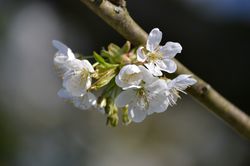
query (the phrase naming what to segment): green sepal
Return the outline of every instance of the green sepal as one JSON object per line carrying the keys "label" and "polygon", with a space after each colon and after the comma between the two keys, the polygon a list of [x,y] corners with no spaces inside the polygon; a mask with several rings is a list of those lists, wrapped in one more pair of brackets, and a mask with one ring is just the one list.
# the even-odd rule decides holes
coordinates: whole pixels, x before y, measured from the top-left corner
{"label": "green sepal", "polygon": [[105,113],[107,114],[107,118],[106,125],[109,125],[113,127],[116,127],[118,124],[119,119],[118,114],[118,109],[115,105],[113,100],[110,96],[108,99],[107,97],[107,104],[105,108]]}
{"label": "green sepal", "polygon": [[114,43],[110,43],[108,47],[108,50],[111,56],[119,56],[121,54],[120,51],[121,48],[115,44]]}
{"label": "green sepal", "polygon": [[110,53],[107,51],[103,49],[102,51],[101,49],[101,54],[100,52],[101,56],[109,58],[110,57],[111,57]]}
{"label": "green sepal", "polygon": [[110,68],[108,69],[102,73],[100,73],[102,74],[96,77],[99,77],[96,82],[93,83],[90,89],[95,90],[99,89],[104,86],[108,84],[116,75],[117,74],[116,72],[116,68]]}
{"label": "green sepal", "polygon": [[113,43],[110,43],[108,46],[108,50],[104,50],[104,48],[101,52],[101,56],[107,58],[108,58],[109,62],[113,64],[117,64],[117,63],[119,64],[124,62],[124,55],[129,53],[129,52],[131,48],[131,44],[128,40],[122,47],[120,47]]}
{"label": "green sepal", "polygon": [[109,52],[105,50],[101,50],[101,53],[100,51],[101,56],[108,58],[109,62],[113,64],[116,63],[114,56],[112,56]]}
{"label": "green sepal", "polygon": [[126,105],[126,106],[122,108],[122,121],[124,125],[129,125],[127,124],[131,123],[131,120],[128,114],[128,105]]}
{"label": "green sepal", "polygon": [[127,42],[122,46],[121,51],[121,53],[128,53],[130,51],[131,47],[131,43],[129,41],[125,41]]}

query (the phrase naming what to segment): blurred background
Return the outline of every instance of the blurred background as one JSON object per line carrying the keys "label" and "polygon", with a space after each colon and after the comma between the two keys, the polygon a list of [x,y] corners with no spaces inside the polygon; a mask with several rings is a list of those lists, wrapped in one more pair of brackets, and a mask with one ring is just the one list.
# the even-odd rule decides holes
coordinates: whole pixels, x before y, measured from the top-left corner
{"label": "blurred background", "polygon": [[[57,76],[53,67],[53,56],[56,51],[51,44],[51,40],[56,39],[63,41],[75,52],[90,55],[93,50],[98,51],[112,42],[121,45],[125,42],[123,38],[89,10],[78,0],[73,1],[61,0],[0,0],[0,69],[1,73],[0,90],[0,166],[123,166],[132,165],[141,166],[164,165],[177,166],[250,166],[250,143],[235,132],[222,121],[208,111],[190,97],[182,95],[183,99],[176,106],[161,114],[155,114],[146,118],[142,123],[112,128],[105,126],[105,117],[100,113],[93,111],[82,111],[78,110],[58,97],[57,92],[61,86],[61,81]],[[127,5],[132,17],[148,32],[155,27],[160,28],[163,33],[163,44],[167,41],[179,41],[183,47],[183,52],[176,57],[197,74],[207,81],[226,97],[247,113],[250,114],[249,98],[250,44],[250,0],[152,0],[144,1],[128,0]]]}

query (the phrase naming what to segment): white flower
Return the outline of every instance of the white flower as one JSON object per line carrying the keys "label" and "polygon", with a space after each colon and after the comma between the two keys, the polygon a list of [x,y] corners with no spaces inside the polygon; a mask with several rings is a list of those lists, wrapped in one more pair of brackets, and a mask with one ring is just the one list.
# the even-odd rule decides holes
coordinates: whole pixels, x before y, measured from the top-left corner
{"label": "white flower", "polygon": [[145,65],[154,76],[161,76],[163,71],[170,73],[172,73],[176,71],[177,67],[176,63],[171,59],[174,58],[177,53],[181,53],[182,48],[180,44],[178,43],[172,42],[168,42],[163,46],[159,45],[161,41],[162,37],[162,33],[158,28],[154,28],[149,34],[147,41],[146,48],[146,54],[144,51],[144,47],[139,47],[137,51],[137,60],[140,62],[146,62]]}
{"label": "white flower", "polygon": [[128,106],[129,116],[134,122],[140,122],[144,120],[147,115],[154,113],[158,113],[163,112],[167,109],[169,105],[174,105],[179,97],[178,91],[185,93],[184,90],[188,87],[196,83],[196,80],[189,75],[181,75],[172,80],[159,79],[158,77],[154,77],[149,71],[149,70],[142,66],[139,66],[143,77],[138,89],[134,88],[123,91],[119,94],[115,101],[116,107],[123,107]]}
{"label": "white flower", "polygon": [[68,64],[70,61],[75,59],[75,56],[71,49],[69,48],[64,44],[56,40],[53,40],[52,43],[54,47],[58,49],[58,50],[55,55],[54,58],[54,64],[56,67],[58,71],[58,74],[61,75],[65,73],[68,69],[69,68]]}
{"label": "white flower", "polygon": [[94,72],[94,69],[88,60],[82,60],[76,59],[74,53],[67,46],[60,42],[53,39],[52,43],[54,47],[58,49],[58,51],[55,55],[54,59],[54,63],[57,68],[62,75],[63,73],[63,89],[59,90],[58,94],[60,97],[70,101],[74,104],[74,106],[80,109],[84,110],[88,109],[92,106],[96,106],[96,99],[95,95],[88,91],[91,85],[91,79],[90,74]]}
{"label": "white flower", "polygon": [[119,73],[116,77],[115,80],[116,84],[124,90],[131,88],[140,88],[139,83],[140,85],[143,76],[141,71],[139,67],[135,65],[126,65],[121,69]]}
{"label": "white flower", "polygon": [[63,87],[73,96],[84,96],[88,89],[90,88],[91,84],[91,78],[90,74],[94,72],[94,70],[92,66],[89,62],[88,60],[81,60],[75,59],[70,62],[70,70],[69,70],[64,74],[63,81]]}
{"label": "white flower", "polygon": [[115,103],[117,107],[124,107],[128,104],[129,117],[135,122],[140,122],[145,119],[146,116],[151,114],[154,112],[162,112],[166,110],[168,106],[168,104],[166,101],[164,90],[166,89],[166,82],[163,80],[154,77],[150,74],[148,70],[141,66],[141,71],[145,77],[142,78],[145,78],[141,84],[141,88],[137,89],[129,89],[121,92],[117,98],[116,97]]}
{"label": "white flower", "polygon": [[96,100],[97,100],[95,96],[95,95],[90,92],[87,92],[85,95],[77,97],[76,96],[72,96],[66,89],[62,88],[62,89],[58,91],[58,96],[73,103],[74,106],[82,110],[87,110],[93,106],[96,107]]}
{"label": "white flower", "polygon": [[181,74],[183,75],[180,75],[174,79],[170,81],[167,80],[167,89],[165,90],[166,94],[166,99],[171,106],[175,104],[176,104],[177,99],[180,98],[178,91],[182,92],[183,93],[187,93],[183,91],[192,85],[194,85],[197,81],[195,79],[191,78],[190,79],[191,75]]}

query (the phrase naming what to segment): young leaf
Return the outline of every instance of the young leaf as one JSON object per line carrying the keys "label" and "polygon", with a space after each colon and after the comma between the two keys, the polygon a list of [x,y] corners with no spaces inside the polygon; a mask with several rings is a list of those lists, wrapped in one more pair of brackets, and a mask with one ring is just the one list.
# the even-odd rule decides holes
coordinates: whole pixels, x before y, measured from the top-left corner
{"label": "young leaf", "polygon": [[109,43],[108,49],[109,53],[113,56],[119,56],[120,54],[120,47],[112,43],[110,45]]}
{"label": "young leaf", "polygon": [[105,59],[95,52],[93,52],[93,57],[94,55],[95,60],[105,67],[110,68],[108,67],[112,67],[112,64],[107,63],[105,60]]}
{"label": "young leaf", "polygon": [[122,54],[127,53],[129,52],[131,47],[131,44],[128,40],[122,47],[120,50],[120,51]]}

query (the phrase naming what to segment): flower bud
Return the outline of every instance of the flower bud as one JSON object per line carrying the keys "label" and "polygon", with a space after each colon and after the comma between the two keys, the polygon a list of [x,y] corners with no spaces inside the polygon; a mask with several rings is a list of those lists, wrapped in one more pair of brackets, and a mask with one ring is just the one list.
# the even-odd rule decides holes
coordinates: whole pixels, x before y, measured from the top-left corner
{"label": "flower bud", "polygon": [[131,120],[128,115],[128,105],[126,105],[126,106],[122,108],[122,120],[123,124],[128,125],[131,121]]}

